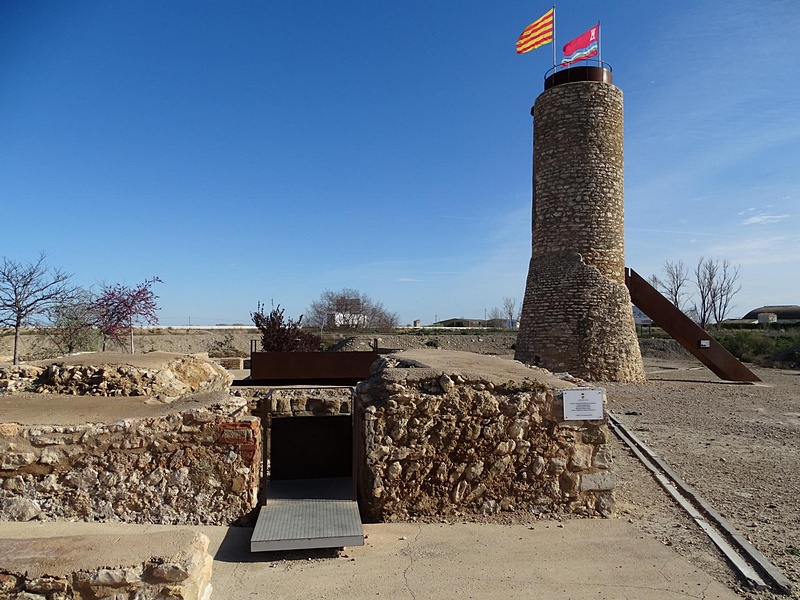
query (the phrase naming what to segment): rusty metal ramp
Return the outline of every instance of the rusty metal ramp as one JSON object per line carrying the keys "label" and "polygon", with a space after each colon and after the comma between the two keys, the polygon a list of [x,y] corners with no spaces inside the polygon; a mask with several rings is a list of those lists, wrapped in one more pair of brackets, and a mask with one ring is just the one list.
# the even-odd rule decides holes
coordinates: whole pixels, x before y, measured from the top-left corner
{"label": "rusty metal ramp", "polygon": [[626,282],[632,302],[659,326],[703,364],[723,380],[742,382],[757,382],[761,380],[725,348],[675,306],[649,283],[631,268],[625,268]]}
{"label": "rusty metal ramp", "polygon": [[323,479],[303,479],[270,481],[267,487],[267,502],[261,509],[251,540],[251,552],[331,548],[364,545],[364,539],[362,525],[354,491],[352,478],[327,478]]}

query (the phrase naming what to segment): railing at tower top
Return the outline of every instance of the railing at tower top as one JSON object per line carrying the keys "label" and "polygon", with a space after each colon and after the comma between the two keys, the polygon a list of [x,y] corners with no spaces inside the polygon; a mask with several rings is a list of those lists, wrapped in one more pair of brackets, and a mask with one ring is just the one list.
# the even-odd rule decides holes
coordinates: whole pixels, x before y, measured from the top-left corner
{"label": "railing at tower top", "polygon": [[754,382],[762,381],[734,356],[715,340],[702,328],[695,323],[631,268],[625,268],[626,284],[630,293],[631,301],[660,327],[721,379],[742,382]]}
{"label": "railing at tower top", "polygon": [[604,61],[595,60],[581,61],[581,64],[563,67],[560,65],[554,66],[545,73],[544,89],[547,90],[555,86],[574,82],[589,81],[613,84],[612,69],[610,64]]}

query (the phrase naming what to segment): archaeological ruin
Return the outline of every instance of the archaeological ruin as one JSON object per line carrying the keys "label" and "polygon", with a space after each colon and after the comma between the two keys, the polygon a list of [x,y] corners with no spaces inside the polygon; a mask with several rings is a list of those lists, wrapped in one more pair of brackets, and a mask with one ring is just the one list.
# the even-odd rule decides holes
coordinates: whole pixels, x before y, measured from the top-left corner
{"label": "archaeological ruin", "polygon": [[[597,381],[639,382],[645,378],[625,281],[623,231],[622,92],[610,82],[610,72],[592,67],[576,80],[562,80],[567,69],[551,77],[534,107],[534,189],[532,253],[515,360],[435,347],[378,353],[377,339],[346,378],[319,374],[311,381],[272,371],[278,361],[259,356],[251,383],[231,389],[232,375],[206,356],[161,354],[71,357],[0,370],[3,416],[0,420],[0,520],[22,522],[67,521],[193,525],[254,525],[251,551],[315,548],[363,544],[360,521],[387,522],[421,518],[454,519],[467,514],[489,515],[508,510],[599,517],[613,514],[615,485],[603,389],[591,385]],[[15,565],[0,565],[0,584],[10,597],[72,593],[62,597],[103,597],[112,593],[154,599],[171,585],[188,599],[211,594],[207,538],[186,538],[187,553],[110,569],[29,577]],[[309,510],[318,511],[329,500],[324,510],[343,511],[356,523],[357,533],[316,534],[304,528]],[[285,519],[302,532],[289,540],[275,522]],[[325,481],[339,481],[335,497],[325,497]]]}

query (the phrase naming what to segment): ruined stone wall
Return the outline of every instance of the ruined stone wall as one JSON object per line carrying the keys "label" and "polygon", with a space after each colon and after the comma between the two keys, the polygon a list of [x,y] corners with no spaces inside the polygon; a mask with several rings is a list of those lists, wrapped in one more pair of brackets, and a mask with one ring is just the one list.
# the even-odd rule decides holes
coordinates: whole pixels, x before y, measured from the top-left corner
{"label": "ruined stone wall", "polygon": [[114,423],[55,426],[0,423],[0,519],[26,521],[34,519],[76,519],[90,521],[177,524],[235,524],[257,506],[257,492],[261,475],[261,432],[258,420],[248,415],[246,399],[226,397],[224,401],[209,405],[170,412],[164,416],[120,420]]}
{"label": "ruined stone wall", "polygon": [[530,264],[529,284],[526,290],[525,303],[527,311],[525,332],[521,331],[517,358],[531,364],[544,366],[557,372],[567,372],[584,379],[598,381],[636,382],[644,380],[644,369],[639,345],[632,319],[630,297],[626,287],[616,283],[605,277],[593,266],[585,264],[577,254],[565,252],[531,259]]}
{"label": "ruined stone wall", "polygon": [[320,387],[306,389],[274,388],[267,398],[265,393],[260,394],[261,398],[260,402],[266,402],[266,409],[270,415],[279,417],[298,416],[325,416],[346,415],[351,413],[352,395],[350,388],[334,387],[327,388]]}
{"label": "ruined stone wall", "polygon": [[[123,537],[111,535],[71,536],[62,538],[6,539],[0,555],[5,559],[0,567],[0,598],[24,600],[50,600],[114,598],[135,598],[139,600],[155,600],[169,598],[188,600],[207,600],[212,594],[211,582],[213,558],[208,551],[209,539],[203,534],[186,530],[171,532],[167,535],[181,550],[164,556],[158,552],[160,534],[130,534]],[[98,555],[98,548],[109,551],[108,543],[138,545],[152,549],[149,558],[140,562],[131,557],[113,556],[114,552]],[[79,551],[87,556],[92,562],[103,566],[86,568],[86,561],[79,567],[67,557],[66,569],[53,566],[49,558],[65,554],[65,545],[68,545],[68,557]]]}
{"label": "ruined stone wall", "polygon": [[174,356],[160,364],[149,367],[109,363],[93,364],[70,364],[67,359],[57,360],[47,366],[27,365],[13,365],[0,369],[0,394],[31,390],[41,393],[98,396],[149,396],[168,401],[194,393],[227,390],[234,378],[223,367],[206,358],[193,355]]}
{"label": "ruined stone wall", "polygon": [[67,394],[81,396],[150,396],[163,401],[168,401],[199,392],[227,391],[234,377],[221,366],[206,358],[190,355],[183,356],[175,355],[161,364],[148,367],[112,363],[90,364],[71,364],[77,357],[65,357],[46,365],[13,365],[0,369],[0,393],[11,393],[31,390],[41,394]]}
{"label": "ruined stone wall", "polygon": [[[393,521],[415,516],[518,510],[568,512],[586,515],[609,515],[613,510],[613,478],[607,426],[604,421],[564,421],[560,391],[535,381],[501,383],[489,377],[421,368],[385,368],[357,386],[356,407],[357,452],[361,453],[360,504],[366,518],[376,521]],[[575,387],[564,380],[564,388]]]}
{"label": "ruined stone wall", "polygon": [[629,294],[625,286],[624,229],[623,108],[621,91],[613,85],[595,82],[579,82],[554,86],[539,96],[534,107],[534,185],[532,252],[515,355],[518,360],[597,381],[644,381],[644,372],[635,331]]}

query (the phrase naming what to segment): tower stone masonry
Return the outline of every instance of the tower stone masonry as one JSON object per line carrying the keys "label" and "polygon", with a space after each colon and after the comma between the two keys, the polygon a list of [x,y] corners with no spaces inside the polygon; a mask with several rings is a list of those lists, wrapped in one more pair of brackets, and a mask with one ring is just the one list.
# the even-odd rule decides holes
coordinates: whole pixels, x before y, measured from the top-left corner
{"label": "tower stone masonry", "polygon": [[[623,93],[610,83],[611,73],[602,67],[581,67],[558,72],[547,81],[545,90],[536,100],[532,111],[534,124],[532,251],[515,354],[517,360],[592,381],[640,382],[646,380],[633,319],[630,296],[625,283],[624,224]],[[600,81],[590,79],[599,74]]]}

